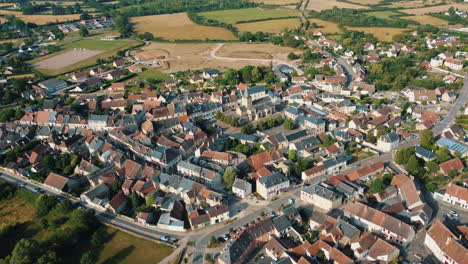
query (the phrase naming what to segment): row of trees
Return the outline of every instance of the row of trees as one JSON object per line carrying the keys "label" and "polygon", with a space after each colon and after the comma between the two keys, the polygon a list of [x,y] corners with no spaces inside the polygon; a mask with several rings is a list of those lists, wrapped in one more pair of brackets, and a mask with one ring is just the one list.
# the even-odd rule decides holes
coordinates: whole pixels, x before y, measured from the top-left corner
{"label": "row of trees", "polygon": [[78,14],[82,14],[82,9],[80,3],[76,3],[73,5],[61,6],[63,5],[56,5],[52,3],[36,4],[29,2],[28,4],[24,5],[21,9],[22,13],[26,15],[29,15],[41,13],[48,11],[50,9],[53,15]]}
{"label": "row of trees", "polygon": [[281,115],[279,115],[274,118],[270,118],[265,120],[262,120],[258,122],[254,125],[253,124],[249,124],[241,128],[241,132],[244,134],[252,134],[257,130],[263,131],[283,124],[285,121]]}
{"label": "row of trees", "polygon": [[217,85],[226,86],[224,85],[234,86],[241,82],[251,84],[259,82],[264,82],[268,84],[274,83],[278,81],[276,76],[273,71],[269,68],[264,66],[260,66],[256,67],[251,65],[245,67],[238,70],[232,69],[227,70],[222,76],[216,77],[214,81]]}

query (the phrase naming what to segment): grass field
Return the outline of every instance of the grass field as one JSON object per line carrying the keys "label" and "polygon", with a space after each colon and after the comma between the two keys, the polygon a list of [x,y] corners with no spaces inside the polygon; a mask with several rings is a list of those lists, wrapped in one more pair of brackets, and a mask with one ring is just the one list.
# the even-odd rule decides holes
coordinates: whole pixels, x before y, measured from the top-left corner
{"label": "grass field", "polygon": [[456,1],[452,0],[405,0],[407,1],[403,1],[393,2],[387,5],[385,5],[386,7],[399,8],[418,8],[423,7],[426,5],[434,5],[442,3],[452,3]]}
{"label": "grass field", "polygon": [[326,21],[319,19],[309,19],[311,25],[314,23],[321,27],[319,28],[312,28],[311,30],[313,31],[318,30],[322,32],[323,33],[329,34],[342,33],[342,31],[336,23]]}
{"label": "grass field", "polygon": [[311,10],[319,11],[328,9],[332,9],[334,7],[356,9],[367,9],[370,7],[366,6],[360,5],[342,2],[339,2],[335,0],[309,0],[309,2],[306,8],[306,9]]}
{"label": "grass field", "polygon": [[363,31],[363,32],[372,34],[377,38],[382,41],[393,41],[393,37],[400,34],[409,29],[403,28],[398,28],[378,27],[347,27],[348,30]]}
{"label": "grass field", "polygon": [[433,17],[429,15],[417,15],[413,16],[403,17],[405,19],[412,20],[420,23],[421,24],[427,24],[437,26],[443,26],[448,25],[449,22],[445,20],[439,18]]}
{"label": "grass field", "polygon": [[390,20],[393,19],[394,16],[398,16],[401,15],[400,13],[392,11],[378,11],[374,12],[366,12],[365,15],[374,16],[378,18]]}
{"label": "grass field", "polygon": [[108,233],[112,234],[112,239],[105,244],[99,255],[99,259],[97,263],[107,264],[108,263],[130,264],[137,263],[158,263],[166,257],[171,254],[174,249],[172,247],[162,244],[157,243],[136,237],[121,231],[107,227]]}
{"label": "grass field", "polygon": [[83,51],[87,54],[91,52],[95,52],[95,56],[90,56],[80,60],[75,55],[69,59],[74,60],[72,64],[68,64],[60,68],[53,67],[51,68],[47,68],[43,66],[37,67],[34,69],[44,74],[52,76],[61,74],[72,71],[76,69],[87,67],[95,64],[98,58],[104,59],[105,58],[116,55],[117,51],[127,49],[137,45],[141,42],[135,40],[125,39],[115,41],[88,40],[82,40],[64,45],[62,51],[55,53],[29,61],[30,64],[35,65],[43,65],[44,61],[51,60],[52,65],[55,65],[54,60],[62,61],[64,54],[72,52],[80,52],[80,50],[73,50],[76,49],[88,49]]}
{"label": "grass field", "polygon": [[[228,61],[215,59],[210,57],[210,52],[219,44],[209,43],[161,43],[153,42],[151,45],[143,47],[139,50],[131,53],[141,60],[153,60],[162,58],[169,63],[169,69],[162,72],[173,72],[191,70],[195,70],[207,68],[217,68],[221,70],[232,68],[238,69],[248,65],[258,66],[267,64],[263,62],[247,61]],[[258,54],[259,50],[265,53],[270,53],[271,57],[283,52],[286,48],[267,44],[260,44],[254,43],[250,44],[244,43],[229,43],[225,45],[229,48],[222,48],[218,56],[240,52],[245,56],[252,56],[256,51],[258,55],[262,57],[268,56],[265,54]],[[247,50],[244,45],[250,45]],[[281,55],[286,57],[287,53]]]}
{"label": "grass field", "polygon": [[441,12],[446,11],[451,7],[462,10],[468,10],[468,4],[458,3],[454,4],[452,4],[436,6],[408,9],[402,9],[401,11],[405,13],[417,15],[422,15],[437,12]]}
{"label": "grass field", "polygon": [[157,70],[152,68],[143,66],[144,69],[145,70],[140,73],[137,73],[137,76],[142,79],[151,79],[162,80],[164,81],[170,79],[170,78],[168,75],[164,74]]}
{"label": "grass field", "polygon": [[69,21],[78,20],[80,16],[79,14],[67,15],[56,15],[58,16],[52,15],[23,15],[21,12],[17,11],[4,10],[0,9],[0,14],[7,15],[13,15],[22,20],[26,22],[34,23],[39,25],[43,25],[48,23],[63,22]]}
{"label": "grass field", "polygon": [[259,31],[271,33],[277,33],[282,32],[285,28],[292,29],[300,26],[300,20],[297,18],[292,18],[290,19],[282,19],[263,21],[249,23],[245,23],[237,24],[236,27],[241,31],[248,31],[254,33]]}
{"label": "grass field", "polygon": [[272,5],[289,5],[296,4],[300,1],[298,0],[251,0],[251,2],[262,3]]}
{"label": "grass field", "polygon": [[294,10],[278,9],[272,9],[250,8],[244,9],[239,9],[216,11],[202,12],[198,14],[210,19],[220,21],[229,24],[234,24],[240,21],[248,21],[264,19],[276,18],[294,16],[298,16],[298,12]]}
{"label": "grass field", "polygon": [[135,30],[139,33],[150,32],[155,36],[167,40],[203,40],[207,39],[216,40],[236,40],[237,38],[228,30],[223,28],[203,26],[193,23],[188,17],[186,13],[177,13],[175,14],[145,16],[132,18],[132,22],[135,23]]}

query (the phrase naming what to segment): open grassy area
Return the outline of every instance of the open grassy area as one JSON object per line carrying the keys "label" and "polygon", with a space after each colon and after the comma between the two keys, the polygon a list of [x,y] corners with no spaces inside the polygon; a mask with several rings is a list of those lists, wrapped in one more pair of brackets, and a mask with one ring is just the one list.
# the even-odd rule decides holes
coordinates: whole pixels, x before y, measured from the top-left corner
{"label": "open grassy area", "polygon": [[114,50],[127,45],[131,40],[114,40],[110,41],[102,40],[97,40],[85,39],[77,42],[76,42],[63,46],[64,49],[80,49],[101,50]]}
{"label": "open grassy area", "polygon": [[297,50],[287,47],[277,46],[270,43],[227,43],[218,51],[217,55],[219,56],[235,58],[248,58],[269,59],[273,58],[277,54],[288,54]]}
{"label": "open grassy area", "polygon": [[152,79],[164,81],[169,79],[171,78],[167,75],[153,68],[147,67],[143,67],[144,70],[141,73],[137,73],[137,76],[142,79]]}
{"label": "open grassy area", "polygon": [[445,20],[428,15],[414,15],[416,16],[412,16],[402,17],[405,19],[412,20],[417,22],[421,24],[427,24],[437,26],[443,26],[448,25],[449,21]]}
{"label": "open grassy area", "polygon": [[97,59],[104,59],[116,55],[118,50],[124,50],[137,45],[143,42],[130,39],[125,39],[113,41],[90,40],[86,40],[82,40],[64,45],[62,51],[55,53],[29,61],[30,64],[37,65],[46,60],[52,60],[56,59],[60,61],[63,59],[63,54],[75,51],[74,49],[85,49],[99,51],[103,51],[96,55],[82,60],[77,61],[70,65],[67,65],[62,68],[53,67],[49,68],[45,67],[37,67],[34,69],[46,75],[52,76],[70,72],[74,70],[94,65]]}
{"label": "open grassy area", "polygon": [[143,33],[147,32],[151,33],[156,37],[168,40],[203,40],[207,39],[214,40],[234,40],[238,39],[232,34],[232,32],[224,28],[203,26],[196,24],[189,19],[186,13],[174,13],[176,14],[171,14],[148,16],[136,17],[132,18],[132,22],[135,23],[135,30],[139,33]]}
{"label": "open grassy area", "polygon": [[342,33],[342,31],[339,27],[338,24],[331,22],[319,19],[314,19],[309,19],[311,25],[314,23],[318,25],[320,27],[318,28],[312,28],[311,26],[311,30],[314,31],[318,30],[322,32],[322,33],[329,34]]}
{"label": "open grassy area", "polygon": [[333,9],[335,6],[339,8],[362,9],[367,9],[370,7],[361,5],[343,2],[339,2],[335,0],[309,0],[308,4],[306,8],[306,9],[311,10],[320,11],[322,10]]}
{"label": "open grassy area", "polygon": [[254,33],[259,31],[271,33],[277,33],[281,32],[285,29],[292,29],[300,26],[300,22],[299,18],[293,18],[289,19],[282,19],[262,21],[247,23],[242,23],[235,26],[241,31],[248,31]]}
{"label": "open grassy area", "polygon": [[264,19],[271,19],[283,17],[298,16],[298,12],[294,10],[280,9],[272,9],[251,8],[239,9],[216,11],[202,12],[198,14],[210,19],[220,21],[229,24],[233,24],[237,23],[241,21],[248,21]]}
{"label": "open grassy area", "polygon": [[399,8],[416,8],[423,7],[429,5],[436,5],[442,3],[446,3],[446,4],[455,2],[455,0],[404,0],[406,1],[401,1],[391,2],[387,5],[384,6],[386,7]]}
{"label": "open grassy area", "polygon": [[174,249],[172,247],[162,244],[157,243],[133,236],[122,231],[111,228],[107,228],[108,232],[113,237],[104,246],[99,255],[99,259],[97,263],[107,264],[108,263],[130,264],[139,263],[158,263],[166,257],[171,254]]}
{"label": "open grassy area", "polygon": [[381,41],[393,41],[393,37],[397,35],[401,34],[407,30],[409,29],[405,28],[399,28],[379,27],[347,27],[348,30],[362,31],[366,33],[372,34]]}
{"label": "open grassy area", "polygon": [[375,12],[366,12],[365,15],[372,16],[383,19],[391,20],[392,19],[396,16],[402,15],[400,13],[392,11],[377,11]]}

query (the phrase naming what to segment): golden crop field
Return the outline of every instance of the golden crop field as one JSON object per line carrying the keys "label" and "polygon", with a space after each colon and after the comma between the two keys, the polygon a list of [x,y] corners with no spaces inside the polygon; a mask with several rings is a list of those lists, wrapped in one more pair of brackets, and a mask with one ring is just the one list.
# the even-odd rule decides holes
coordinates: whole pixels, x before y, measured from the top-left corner
{"label": "golden crop field", "polygon": [[319,19],[309,19],[311,25],[314,23],[322,27],[318,28],[311,28],[311,30],[315,31],[317,30],[323,32],[321,33],[329,34],[342,33],[342,31],[336,23],[326,21]]}
{"label": "golden crop field", "polygon": [[289,5],[296,4],[300,1],[298,0],[251,0],[251,2],[262,3],[272,5]]}
{"label": "golden crop field", "polygon": [[407,0],[405,1],[393,2],[387,5],[386,6],[394,8],[416,8],[423,7],[427,5],[434,5],[439,4],[443,2],[446,3],[450,3],[455,1],[439,0]]}
{"label": "golden crop field", "polygon": [[336,6],[337,7],[341,8],[362,9],[368,9],[369,7],[361,5],[354,4],[342,2],[339,2],[335,0],[309,0],[309,2],[306,8],[306,9],[311,10],[319,11],[329,9],[331,9]]}
{"label": "golden crop field", "polygon": [[241,31],[248,31],[254,33],[259,31],[271,33],[277,33],[282,32],[285,28],[292,29],[300,26],[300,20],[297,18],[292,18],[290,19],[283,19],[263,21],[248,23],[243,23],[234,25]]}
{"label": "golden crop field", "polygon": [[151,32],[155,37],[159,37],[167,40],[203,40],[207,39],[218,40],[236,40],[237,38],[228,30],[223,28],[203,26],[196,24],[189,19],[186,13],[177,13],[175,14],[158,15],[137,17],[132,18],[132,22],[135,23],[135,29],[138,33]]}
{"label": "golden crop field", "polygon": [[80,14],[66,15],[56,15],[58,16],[52,15],[24,15],[20,12],[18,11],[2,10],[0,8],[0,14],[7,15],[13,15],[22,20],[26,22],[34,23],[39,25],[43,25],[49,23],[59,22],[63,22],[77,20],[80,18]]}
{"label": "golden crop field", "polygon": [[235,58],[242,58],[265,59],[272,59],[275,55],[284,54],[288,54],[297,50],[289,47],[285,47],[274,45],[270,43],[227,43],[218,51],[217,55],[219,56]]}
{"label": "golden crop field", "polygon": [[17,3],[0,3],[0,7],[12,6],[16,4]]}
{"label": "golden crop field", "polygon": [[372,34],[378,39],[382,41],[393,41],[393,37],[402,33],[408,30],[409,29],[403,28],[399,28],[379,27],[345,27],[349,30],[362,31],[366,33]]}
{"label": "golden crop field", "polygon": [[229,24],[234,24],[241,21],[249,21],[263,19],[271,19],[275,18],[295,16],[300,16],[296,10],[282,9],[273,9],[251,8],[246,8],[242,9],[237,9],[216,11],[202,12],[198,14],[209,19],[220,21]]}
{"label": "golden crop field", "polygon": [[455,3],[457,4],[452,4],[436,6],[426,7],[421,8],[405,9],[399,10],[405,13],[417,15],[422,15],[437,12],[441,12],[446,11],[451,7],[462,10],[468,10],[468,4],[460,3]]}
{"label": "golden crop field", "polygon": [[427,24],[437,26],[443,26],[448,25],[448,21],[428,15],[417,15],[413,16],[403,17],[402,18],[415,21],[420,23],[423,24]]}
{"label": "golden crop field", "polygon": [[[142,61],[147,60],[154,60],[161,59],[169,63],[169,69],[161,71],[166,72],[173,72],[191,70],[195,70],[207,68],[217,68],[223,70],[230,68],[238,69],[250,65],[256,66],[269,64],[261,61],[225,60],[210,57],[210,52],[216,48],[219,44],[211,43],[165,43],[153,42],[151,45],[143,47],[140,50],[134,51],[131,54]],[[285,51],[284,47],[261,43],[229,43],[217,53],[217,56],[232,55],[240,56],[240,58],[254,58],[262,59],[270,56],[274,56]],[[284,54],[285,58],[289,52]],[[250,45],[247,49],[245,45]],[[259,53],[260,50],[264,53]]]}
{"label": "golden crop field", "polygon": [[365,5],[374,5],[379,3],[383,0],[348,0],[348,1],[356,4]]}

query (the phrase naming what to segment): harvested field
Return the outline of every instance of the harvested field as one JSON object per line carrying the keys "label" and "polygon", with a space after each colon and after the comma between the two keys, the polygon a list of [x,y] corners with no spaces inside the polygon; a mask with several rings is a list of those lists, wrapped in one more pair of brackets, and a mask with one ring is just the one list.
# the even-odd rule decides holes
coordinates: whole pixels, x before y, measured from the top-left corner
{"label": "harvested field", "polygon": [[468,10],[468,4],[458,3],[456,4],[452,4],[436,6],[420,8],[406,9],[401,10],[402,12],[410,14],[418,15],[422,15],[431,13],[447,11],[450,7],[452,7],[456,9],[464,10]]}
{"label": "harvested field", "polygon": [[283,19],[263,21],[249,23],[245,23],[237,24],[236,27],[241,31],[248,31],[254,33],[259,31],[271,33],[277,33],[282,32],[285,28],[292,29],[300,26],[300,20],[297,18],[293,18],[291,19]]}
{"label": "harvested field", "polygon": [[44,60],[36,63],[32,66],[34,67],[48,69],[58,69],[70,66],[79,62],[95,56],[103,52],[99,50],[71,50],[66,52]]}
{"label": "harvested field", "polygon": [[239,9],[216,11],[202,12],[198,14],[209,19],[220,21],[229,24],[233,24],[237,23],[241,21],[249,21],[265,19],[271,19],[284,17],[297,16],[299,15],[297,11],[293,10],[281,9],[272,9],[251,8]]}
{"label": "harvested field", "polygon": [[362,31],[366,33],[372,34],[377,38],[382,41],[393,41],[393,37],[400,34],[409,29],[403,28],[398,28],[378,27],[347,27],[348,30]]}
{"label": "harvested field", "polygon": [[[230,68],[234,68],[238,69],[248,65],[267,65],[270,63],[250,61],[228,61],[216,59],[210,56],[210,52],[216,48],[218,44],[210,43],[185,43],[181,44],[169,43],[158,43],[154,42],[149,46],[142,47],[140,50],[132,52],[135,57],[142,61],[147,61],[151,62],[160,59],[168,62],[170,68],[160,71],[165,72],[172,72],[210,68],[226,69]],[[244,58],[248,57],[252,58],[257,54],[261,59],[269,56],[265,53],[270,53],[271,56],[276,56],[277,53],[285,51],[285,47],[276,46],[262,43],[260,44],[254,43],[250,44],[244,43],[230,43],[225,45],[229,48],[223,47],[217,55],[220,56],[228,54],[236,54]],[[258,53],[260,49],[264,54]],[[281,55],[286,57],[287,53]],[[247,49],[245,45],[249,45]]]}
{"label": "harvested field", "polygon": [[132,22],[136,23],[135,30],[139,33],[150,32],[155,36],[167,40],[203,40],[207,39],[216,40],[234,40],[238,39],[232,34],[232,32],[224,28],[203,26],[196,24],[189,19],[186,13],[175,13],[177,14],[172,14],[148,16],[136,17],[132,18]]}
{"label": "harvested field", "polygon": [[420,23],[421,24],[427,24],[437,26],[443,26],[448,25],[448,21],[428,15],[418,15],[414,16],[402,17],[405,19],[412,20]]}
{"label": "harvested field", "polygon": [[408,1],[404,1],[394,2],[384,6],[387,6],[385,7],[400,8],[418,8],[423,7],[427,5],[434,5],[442,3],[442,2],[447,3],[453,2],[455,1],[439,0],[406,0]]}
{"label": "harvested field", "polygon": [[217,55],[222,57],[243,58],[273,59],[274,54],[288,54],[297,50],[287,47],[277,46],[270,43],[265,44],[263,43],[259,44],[255,43],[227,43],[218,51]]}
{"label": "harvested field", "polygon": [[348,0],[348,2],[351,2],[356,4],[365,5],[373,5],[378,4],[383,0]]}
{"label": "harvested field", "polygon": [[319,11],[324,10],[331,9],[336,6],[337,7],[341,8],[362,9],[367,9],[370,7],[366,6],[360,5],[342,2],[339,2],[335,0],[309,0],[309,2],[306,8],[306,9],[311,10]]}
{"label": "harvested field", "polygon": [[79,14],[67,15],[56,15],[58,16],[52,15],[23,15],[21,12],[17,11],[4,10],[0,9],[0,14],[5,15],[13,15],[22,20],[26,22],[34,23],[39,25],[43,25],[48,23],[63,22],[77,20],[79,20],[80,16]]}
{"label": "harvested field", "polygon": [[251,2],[262,3],[272,5],[289,5],[296,4],[301,1],[297,0],[251,0]]}
{"label": "harvested field", "polygon": [[0,7],[6,7],[15,5],[17,3],[0,3]]}
{"label": "harvested field", "polygon": [[342,31],[336,23],[326,21],[319,19],[314,19],[316,18],[312,19],[309,19],[311,25],[314,23],[321,27],[319,28],[311,28],[312,31],[316,31],[317,30],[323,32],[321,33],[329,34],[342,33]]}

